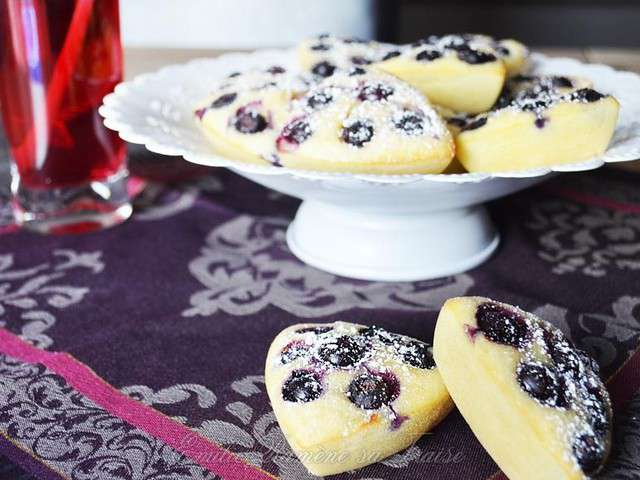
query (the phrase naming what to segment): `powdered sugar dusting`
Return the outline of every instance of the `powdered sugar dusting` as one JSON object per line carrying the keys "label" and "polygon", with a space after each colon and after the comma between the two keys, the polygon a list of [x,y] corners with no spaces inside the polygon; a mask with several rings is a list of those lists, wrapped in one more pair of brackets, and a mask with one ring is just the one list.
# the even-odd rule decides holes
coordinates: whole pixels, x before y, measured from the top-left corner
{"label": "powdered sugar dusting", "polygon": [[590,82],[584,79],[559,76],[517,76],[508,81],[491,111],[474,116],[469,116],[462,114],[454,114],[449,116],[447,121],[453,125],[460,127],[462,131],[475,129],[484,125],[489,118],[499,116],[507,112],[528,112],[533,114],[536,127],[544,128],[547,120],[544,116],[545,112],[554,106],[565,103],[590,103],[606,96],[590,88]]}
{"label": "powdered sugar dusting", "polygon": [[[482,303],[479,307],[490,306],[494,315],[502,308],[510,321],[524,322],[518,330],[518,339],[512,339],[509,343],[521,353],[514,377],[520,388],[536,402],[555,411],[564,412],[563,418],[569,420],[558,426],[558,433],[567,443],[567,454],[577,466],[589,475],[598,470],[605,460],[610,447],[611,423],[611,405],[608,393],[598,374],[597,363],[585,353],[574,346],[561,331],[542,319],[514,307],[496,302]],[[502,328],[509,323],[495,316],[491,318],[497,328]],[[494,338],[488,338],[493,341],[499,341],[500,330],[494,330]]]}
{"label": "powdered sugar dusting", "polygon": [[381,61],[392,59],[399,55],[413,61],[428,62],[447,57],[456,57],[461,61],[470,64],[478,64],[496,62],[500,59],[510,55],[510,51],[498,41],[489,36],[472,34],[456,34],[442,36],[432,35],[408,45],[397,47],[398,54],[383,56]]}
{"label": "powdered sugar dusting", "polygon": [[313,72],[316,65],[325,63],[334,67],[339,70],[348,70],[354,67],[366,66],[379,60],[391,47],[377,42],[368,41],[352,38],[342,38],[324,34],[304,41],[301,45],[301,49],[304,55],[309,57],[310,70]]}
{"label": "powdered sugar dusting", "polygon": [[[341,127],[349,130],[347,139],[343,134],[343,140],[357,148],[375,140],[378,145],[385,145],[385,139],[407,136],[441,139],[445,134],[446,127],[435,111],[418,91],[390,75],[371,72],[362,75],[352,76],[347,73],[337,73],[309,90],[307,94],[295,101],[293,107],[293,117],[306,117],[312,132],[323,122],[335,121],[336,117],[341,118]],[[355,124],[360,128],[352,128]]]}
{"label": "powdered sugar dusting", "polygon": [[[349,386],[343,395],[367,418],[375,414],[385,415],[389,421],[389,429],[399,429],[408,418],[393,408],[394,401],[399,397],[403,387],[398,378],[401,371],[416,368],[427,370],[435,367],[433,360],[431,346],[417,340],[390,332],[377,327],[368,327],[342,322],[336,322],[332,324],[311,325],[292,330],[285,339],[285,345],[274,359],[274,368],[290,364],[295,367],[289,378],[303,375],[295,372],[315,372],[316,377],[305,374],[305,378],[322,378],[334,371],[348,372],[351,378]],[[291,392],[285,391],[288,379],[283,386],[283,398],[296,398]],[[313,396],[317,391],[317,386],[310,385]],[[310,398],[303,391],[300,395],[306,399]]]}

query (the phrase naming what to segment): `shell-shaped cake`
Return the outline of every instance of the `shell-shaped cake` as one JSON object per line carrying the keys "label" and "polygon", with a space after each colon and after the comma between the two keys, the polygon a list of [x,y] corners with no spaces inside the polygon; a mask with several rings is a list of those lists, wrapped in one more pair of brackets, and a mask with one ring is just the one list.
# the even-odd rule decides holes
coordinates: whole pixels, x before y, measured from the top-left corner
{"label": "shell-shaped cake", "polygon": [[233,73],[218,85],[208,99],[194,111],[205,132],[220,152],[232,158],[252,163],[264,163],[270,160],[274,150],[275,140],[287,117],[292,98],[303,93],[307,87],[305,80],[300,77],[292,75],[281,66],[274,66],[262,71],[254,70],[242,73]]}
{"label": "shell-shaped cake", "polygon": [[475,34],[467,36],[475,37],[479,43],[485,41],[489,46],[495,50],[496,54],[504,63],[509,77],[515,76],[521,74],[526,68],[528,63],[529,51],[526,46],[514,39],[507,39],[497,40],[489,36]]}
{"label": "shell-shaped cake", "polygon": [[409,45],[394,45],[324,34],[304,41],[297,48],[304,75],[277,66],[230,75],[216,86],[209,98],[195,108],[196,118],[220,154],[240,161],[312,171],[386,175],[456,173],[469,172],[495,173],[526,170],[586,161],[605,152],[613,136],[618,118],[619,104],[615,98],[594,89],[590,80],[559,75],[534,76],[522,74],[528,59],[528,48],[514,40],[498,40],[486,35],[470,34],[430,36]]}
{"label": "shell-shaped cake", "polygon": [[456,136],[456,157],[468,172],[495,172],[514,171],[579,162],[601,154],[605,151],[613,135],[618,117],[619,105],[616,99],[592,89],[588,80],[558,76],[548,77],[517,77],[507,83],[504,93],[490,112],[467,118],[449,118],[449,124],[460,122],[453,129]]}
{"label": "shell-shaped cake", "polygon": [[342,322],[329,324],[302,324],[288,327],[275,338],[269,350],[265,370],[265,382],[272,407],[285,438],[306,468],[315,475],[331,475],[374,463],[407,447],[436,425],[449,413],[453,405],[433,361],[429,344],[375,327]]}
{"label": "shell-shaped cake", "polygon": [[455,153],[452,138],[444,122],[421,94],[407,84],[390,75],[371,72],[359,66],[349,72],[337,73],[314,86],[302,97],[294,102],[293,107],[276,142],[278,162],[287,167],[315,170],[386,174],[439,173],[445,169]]}
{"label": "shell-shaped cake", "polygon": [[461,413],[481,443],[508,477],[513,480],[584,480],[598,472],[606,460],[611,446],[612,412],[608,392],[599,376],[597,363],[584,352],[575,348],[560,330],[538,317],[512,306],[481,297],[462,297],[448,300],[440,312],[434,336],[434,358],[447,388]]}
{"label": "shell-shaped cake", "polygon": [[[504,59],[517,54],[514,46],[508,49],[489,37],[478,35],[447,35],[445,36],[430,36],[407,46],[401,46],[394,50],[388,51],[374,68],[390,73],[414,86],[434,104],[459,112],[478,113],[489,110],[500,95],[508,70]],[[526,57],[526,49],[522,48],[522,58],[509,60],[514,72],[523,67]]]}
{"label": "shell-shaped cake", "polygon": [[341,38],[327,34],[324,34],[304,40],[299,44],[297,50],[299,63],[302,69],[311,73],[317,78],[325,78],[331,76],[334,72],[342,70],[349,70],[354,67],[369,65],[379,60],[390,47],[374,41],[367,41],[355,38]]}

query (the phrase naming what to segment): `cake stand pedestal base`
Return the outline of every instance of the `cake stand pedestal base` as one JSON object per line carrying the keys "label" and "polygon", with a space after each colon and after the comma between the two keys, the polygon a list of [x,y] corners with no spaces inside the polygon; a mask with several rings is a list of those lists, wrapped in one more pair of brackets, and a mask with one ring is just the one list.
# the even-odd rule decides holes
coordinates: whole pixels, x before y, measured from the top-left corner
{"label": "cake stand pedestal base", "polygon": [[292,252],[305,263],[334,274],[357,279],[377,281],[418,281],[456,274],[476,267],[488,259],[498,246],[499,236],[484,207],[480,205],[441,211],[420,211],[402,212],[401,207],[381,211],[349,208],[313,201],[304,201],[287,231],[287,243]]}

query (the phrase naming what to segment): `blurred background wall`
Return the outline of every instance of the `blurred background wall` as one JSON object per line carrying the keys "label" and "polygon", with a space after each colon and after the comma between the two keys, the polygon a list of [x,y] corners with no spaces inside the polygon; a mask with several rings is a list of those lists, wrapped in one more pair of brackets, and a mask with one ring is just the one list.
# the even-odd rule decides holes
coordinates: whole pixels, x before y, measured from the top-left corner
{"label": "blurred background wall", "polygon": [[401,0],[396,2],[396,17],[387,24],[382,22],[386,30],[383,34],[406,42],[421,36],[422,32],[428,31],[437,34],[455,31],[470,32],[480,31],[501,38],[516,37],[531,45],[542,46],[601,46],[640,47],[640,0],[563,0],[467,1],[458,0],[440,1]]}
{"label": "blurred background wall", "polygon": [[459,0],[121,0],[123,35],[126,46],[190,48],[248,48],[289,45],[308,35],[323,32],[394,41],[410,41],[430,33],[481,32],[501,37],[516,37],[536,46],[599,46],[640,47],[640,0],[523,0],[501,1]]}
{"label": "blurred background wall", "polygon": [[340,35],[354,35],[364,38],[374,37],[375,2],[371,0],[120,0],[123,42],[128,46],[142,47],[217,48],[248,48],[286,46],[314,33],[331,32]]}

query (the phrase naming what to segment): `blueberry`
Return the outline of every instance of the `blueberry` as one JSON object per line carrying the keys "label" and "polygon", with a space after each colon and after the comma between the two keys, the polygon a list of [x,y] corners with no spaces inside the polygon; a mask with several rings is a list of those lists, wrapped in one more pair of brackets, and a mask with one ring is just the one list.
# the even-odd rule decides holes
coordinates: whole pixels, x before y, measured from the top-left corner
{"label": "blueberry", "polygon": [[362,44],[367,43],[367,41],[359,38],[353,37],[347,37],[349,38],[344,38],[342,41],[346,44]]}
{"label": "blueberry", "polygon": [[460,60],[467,63],[472,64],[481,64],[495,61],[497,60],[496,56],[490,53],[485,52],[473,49],[466,45],[458,45],[460,46],[451,47],[457,50],[457,55]]}
{"label": "blueberry", "polygon": [[571,100],[583,100],[590,103],[597,101],[605,97],[604,95],[590,88],[584,88],[571,93]]}
{"label": "blueberry", "polygon": [[284,400],[289,402],[304,403],[313,401],[319,398],[323,392],[322,380],[318,374],[308,370],[294,370],[283,384],[281,392]]}
{"label": "blueberry", "polygon": [[359,335],[360,335],[368,339],[376,339],[383,343],[387,345],[392,345],[399,336],[384,329],[380,327],[374,326],[370,326],[364,328],[359,331]]}
{"label": "blueberry", "polygon": [[584,351],[580,349],[577,349],[577,353],[581,358],[584,365],[585,365],[597,375],[599,375],[600,367],[598,363],[594,358]]}
{"label": "blueberry", "polygon": [[252,110],[249,110],[242,108],[237,111],[233,124],[236,130],[244,134],[253,134],[258,133],[264,130],[268,127],[268,122],[264,116]]}
{"label": "blueberry", "polygon": [[311,332],[317,335],[323,334],[333,330],[333,327],[329,326],[316,326],[312,327],[304,327],[296,330],[296,333],[300,333],[302,334]]}
{"label": "blueberry", "polygon": [[585,367],[593,372],[597,375],[600,369],[596,361],[584,351],[577,348],[561,334],[555,333],[545,330],[543,335],[545,344],[553,362],[561,372],[571,373],[574,378],[578,379],[584,372]]}
{"label": "blueberry", "polygon": [[594,385],[586,387],[586,391],[590,408],[590,413],[589,422],[596,434],[602,437],[606,436],[611,427],[611,420],[610,401],[604,387]]}
{"label": "blueberry", "polygon": [[543,117],[539,117],[535,119],[534,123],[537,128],[540,129],[544,128],[547,122],[547,119]]}
{"label": "blueberry", "polygon": [[574,347],[565,339],[563,335],[549,330],[544,329],[543,338],[546,349],[557,369],[561,372],[570,374],[576,379],[582,374],[582,362]]}
{"label": "blueberry", "polygon": [[358,95],[358,99],[362,101],[380,101],[385,100],[395,92],[392,86],[386,85],[382,83],[379,83],[375,85],[366,85],[362,87]]}
{"label": "blueberry", "polygon": [[393,50],[388,52],[382,57],[382,59],[380,60],[384,61],[397,57],[401,55],[401,52],[398,50]]}
{"label": "blueberry", "polygon": [[595,433],[599,435],[604,437],[610,429],[611,425],[611,419],[609,411],[605,406],[604,402],[595,402],[592,407],[593,411],[589,418],[589,422],[593,429]]}
{"label": "blueberry", "polygon": [[333,101],[333,96],[326,92],[317,92],[309,97],[307,100],[307,105],[313,109],[317,109],[325,106]]}
{"label": "blueberry", "polygon": [[358,67],[353,67],[349,72],[348,76],[355,76],[362,75],[366,73],[366,71],[364,68]]}
{"label": "blueberry", "polygon": [[551,81],[553,86],[559,88],[573,88],[573,82],[569,78],[562,76],[553,76]]}
{"label": "blueberry", "polygon": [[519,94],[519,98],[524,99],[528,99],[533,100],[542,101],[542,94],[551,92],[550,86],[546,83],[541,83],[531,87]]}
{"label": "blueberry", "polygon": [[402,355],[403,361],[414,367],[422,369],[430,369],[435,367],[435,361],[434,361],[431,348],[425,343],[413,340],[403,345],[399,346],[398,350]]}
{"label": "blueberry", "polygon": [[596,473],[601,467],[605,459],[606,452],[603,445],[594,435],[587,433],[583,433],[574,440],[572,448],[575,458],[581,469],[585,474],[590,476]]}
{"label": "blueberry", "polygon": [[374,127],[365,121],[356,121],[347,126],[343,127],[341,137],[344,142],[357,147],[361,147],[372,139],[374,132]]}
{"label": "blueberry", "polygon": [[501,56],[509,56],[511,52],[510,51],[507,47],[500,45],[495,45],[494,49],[495,49],[497,53]]}
{"label": "blueberry", "polygon": [[262,158],[263,158],[270,163],[275,167],[283,167],[280,157],[276,154],[274,153],[270,153],[272,154],[263,155]]}
{"label": "blueberry", "polygon": [[274,65],[267,69],[266,72],[275,75],[282,74],[286,72],[286,69],[283,67],[278,65]]}
{"label": "blueberry", "polygon": [[518,366],[517,373],[517,379],[522,389],[530,396],[544,405],[554,407],[564,407],[568,405],[561,389],[561,385],[556,372],[549,367],[539,363],[523,363]]}
{"label": "blueberry", "polygon": [[335,72],[336,68],[334,65],[329,62],[325,61],[321,61],[313,66],[311,70],[313,74],[324,78],[329,77]]}
{"label": "blueberry", "polygon": [[359,407],[366,410],[375,410],[392,402],[397,396],[397,387],[386,378],[381,375],[377,375],[366,373],[358,376],[350,383],[346,394],[350,401]]}
{"label": "blueberry", "polygon": [[324,361],[336,367],[349,367],[358,363],[366,355],[366,349],[364,344],[353,337],[347,336],[341,336],[327,343],[320,348],[319,353],[319,357]]}
{"label": "blueberry", "polygon": [[305,343],[300,341],[293,341],[287,345],[283,348],[280,354],[280,359],[282,364],[287,364],[292,362],[299,358],[303,357],[309,351]]}
{"label": "blueberry", "polygon": [[442,57],[442,53],[436,50],[423,50],[416,55],[416,60],[421,61],[431,61],[439,58]]}
{"label": "blueberry", "polygon": [[281,133],[277,139],[276,144],[279,150],[286,150],[289,148],[297,146],[307,140],[313,133],[309,124],[305,118],[298,118],[285,125]]}
{"label": "blueberry", "polygon": [[497,110],[505,108],[511,104],[513,94],[509,88],[505,86],[502,91],[492,108],[492,110]]}
{"label": "blueberry", "polygon": [[371,60],[368,59],[362,56],[352,56],[350,60],[352,64],[357,65],[368,65],[372,63]]}
{"label": "blueberry", "polygon": [[475,130],[483,126],[487,123],[487,117],[481,117],[477,119],[470,122],[468,122],[462,127],[461,131]]}
{"label": "blueberry", "polygon": [[425,122],[424,116],[411,111],[407,111],[402,113],[402,115],[394,120],[394,126],[405,133],[411,135],[419,135],[424,132]]}
{"label": "blueberry", "polygon": [[524,347],[528,341],[530,336],[529,330],[526,321],[521,315],[502,306],[489,302],[481,304],[477,309],[476,314],[477,324],[479,328],[489,340],[518,348]]}
{"label": "blueberry", "polygon": [[[550,102],[543,100],[535,100],[537,101],[523,103],[522,107],[521,107],[523,111],[534,111],[541,110],[547,108],[550,104]],[[526,96],[521,97],[526,99]]]}
{"label": "blueberry", "polygon": [[537,78],[529,75],[525,75],[519,74],[511,78],[511,81],[520,83],[521,82],[529,82],[533,81]]}
{"label": "blueberry", "polygon": [[326,44],[320,43],[319,44],[315,44],[310,47],[311,50],[316,51],[326,51],[332,48],[331,47],[331,46]]}
{"label": "blueberry", "polygon": [[455,126],[461,129],[465,127],[467,123],[467,119],[462,117],[451,117],[447,119],[447,123]]}
{"label": "blueberry", "polygon": [[221,108],[227,106],[232,103],[237,98],[237,94],[235,93],[227,93],[229,94],[224,94],[222,95],[212,102],[211,107],[212,108],[216,109]]}

